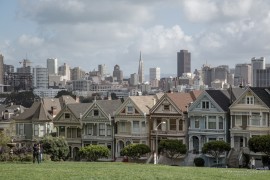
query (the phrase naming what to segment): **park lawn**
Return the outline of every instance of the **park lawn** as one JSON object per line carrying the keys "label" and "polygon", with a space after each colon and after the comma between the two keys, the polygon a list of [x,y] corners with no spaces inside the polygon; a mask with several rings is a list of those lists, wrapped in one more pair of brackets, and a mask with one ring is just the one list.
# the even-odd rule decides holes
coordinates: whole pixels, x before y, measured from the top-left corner
{"label": "park lawn", "polygon": [[101,162],[47,162],[39,164],[25,163],[0,163],[0,179],[29,179],[33,180],[38,179],[40,180],[45,179],[53,180],[58,179],[115,179],[119,180],[126,179],[130,180],[139,179],[158,179],[162,180],[166,179],[203,180],[218,180],[223,179],[234,180],[232,179],[241,180],[269,180],[270,176],[270,170],[254,170],[244,169],[222,168],[210,168],[188,167],[171,166],[147,164],[125,163],[111,162],[109,163]]}

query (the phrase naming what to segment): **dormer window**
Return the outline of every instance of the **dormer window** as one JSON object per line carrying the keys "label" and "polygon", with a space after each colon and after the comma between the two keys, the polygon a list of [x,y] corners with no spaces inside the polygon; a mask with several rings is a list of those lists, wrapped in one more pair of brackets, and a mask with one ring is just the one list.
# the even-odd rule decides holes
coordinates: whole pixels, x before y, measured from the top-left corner
{"label": "dormer window", "polygon": [[210,105],[210,102],[208,101],[202,101],[202,109],[209,109]]}
{"label": "dormer window", "polygon": [[254,104],[254,96],[246,96],[246,104]]}
{"label": "dormer window", "polygon": [[65,113],[64,117],[66,118],[64,119],[70,119],[70,113]]}
{"label": "dormer window", "polygon": [[99,111],[98,110],[94,110],[93,113],[94,116],[99,116]]}
{"label": "dormer window", "polygon": [[133,107],[129,106],[127,108],[127,113],[129,114],[133,114]]}

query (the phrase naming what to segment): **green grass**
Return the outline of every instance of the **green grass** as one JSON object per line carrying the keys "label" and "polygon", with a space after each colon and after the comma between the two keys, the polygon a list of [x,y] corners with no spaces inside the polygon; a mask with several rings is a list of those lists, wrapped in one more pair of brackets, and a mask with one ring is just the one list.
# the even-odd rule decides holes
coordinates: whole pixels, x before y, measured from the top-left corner
{"label": "green grass", "polygon": [[24,163],[0,163],[0,179],[29,179],[33,180],[38,179],[38,180],[47,179],[53,180],[54,179],[76,179],[80,180],[85,179],[115,179],[120,180],[125,179],[129,180],[140,179],[164,179],[205,180],[222,180],[220,179],[237,180],[269,180],[270,176],[270,171],[266,170],[231,169],[219,168],[206,168],[188,167],[170,166],[147,164],[123,163],[106,163],[100,162],[96,163],[88,162],[49,162],[38,164]]}

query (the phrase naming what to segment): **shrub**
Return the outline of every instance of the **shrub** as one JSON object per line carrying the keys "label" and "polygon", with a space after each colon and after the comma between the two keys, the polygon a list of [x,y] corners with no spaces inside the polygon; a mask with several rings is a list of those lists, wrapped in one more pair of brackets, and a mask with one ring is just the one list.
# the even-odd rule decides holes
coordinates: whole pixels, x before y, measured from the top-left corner
{"label": "shrub", "polygon": [[147,153],[151,152],[150,148],[148,148],[150,147],[144,144],[131,144],[127,146],[122,149],[120,153],[121,156],[126,156],[136,160],[140,158],[143,155]]}
{"label": "shrub", "polygon": [[5,161],[9,161],[10,156],[9,153],[1,153],[0,156],[0,161],[5,162]]}
{"label": "shrub", "polygon": [[108,148],[106,146],[96,145],[87,145],[89,146],[82,147],[79,152],[82,157],[87,159],[89,161],[96,161],[100,158],[107,158],[109,156],[109,152],[110,152]]}
{"label": "shrub", "polygon": [[200,167],[204,167],[205,162],[203,158],[199,157],[198,157],[194,159],[194,162],[195,166]]}

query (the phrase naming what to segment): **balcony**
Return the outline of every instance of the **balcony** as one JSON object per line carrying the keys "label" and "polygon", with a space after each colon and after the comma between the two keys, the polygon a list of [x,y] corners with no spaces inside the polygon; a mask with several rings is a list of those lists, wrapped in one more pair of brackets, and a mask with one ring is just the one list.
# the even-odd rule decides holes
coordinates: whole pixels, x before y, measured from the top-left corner
{"label": "balcony", "polygon": [[87,135],[83,135],[82,138],[82,140],[90,140],[88,139],[95,140],[101,140],[110,141],[114,138],[111,136],[97,136]]}
{"label": "balcony", "polygon": [[225,130],[223,129],[205,129],[193,128],[189,128],[189,134],[192,133],[198,133],[213,134],[211,133],[224,134],[225,132]]}
{"label": "balcony", "polygon": [[184,136],[185,135],[185,131],[181,131],[169,130],[165,131],[157,130],[159,131],[153,130],[151,130],[151,135],[156,135],[157,132],[159,136],[160,135],[175,136]]}

